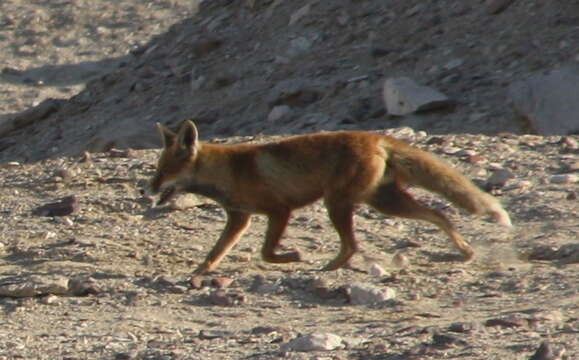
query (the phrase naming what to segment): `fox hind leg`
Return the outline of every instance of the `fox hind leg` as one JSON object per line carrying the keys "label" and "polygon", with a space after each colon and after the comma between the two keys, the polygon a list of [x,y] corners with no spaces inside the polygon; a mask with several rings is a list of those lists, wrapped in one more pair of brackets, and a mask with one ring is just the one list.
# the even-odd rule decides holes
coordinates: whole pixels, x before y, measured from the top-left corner
{"label": "fox hind leg", "polygon": [[301,253],[296,249],[286,253],[278,254],[275,252],[281,240],[281,238],[289,221],[291,211],[278,211],[277,212],[268,214],[268,225],[265,242],[262,248],[262,257],[264,261],[272,263],[285,263],[301,261]]}
{"label": "fox hind leg", "polygon": [[354,205],[336,197],[337,198],[326,198],[325,203],[331,222],[336,229],[340,238],[341,244],[339,254],[321,270],[328,271],[335,270],[347,264],[351,258],[358,250],[358,246],[355,238],[353,226],[353,219]]}
{"label": "fox hind leg", "polygon": [[432,223],[445,232],[464,257],[464,261],[468,261],[473,258],[474,252],[459,233],[455,230],[451,222],[441,212],[431,209],[420,204],[408,193],[397,184],[393,182],[379,186],[376,191],[366,202],[366,203],[382,213],[386,215],[426,221]]}

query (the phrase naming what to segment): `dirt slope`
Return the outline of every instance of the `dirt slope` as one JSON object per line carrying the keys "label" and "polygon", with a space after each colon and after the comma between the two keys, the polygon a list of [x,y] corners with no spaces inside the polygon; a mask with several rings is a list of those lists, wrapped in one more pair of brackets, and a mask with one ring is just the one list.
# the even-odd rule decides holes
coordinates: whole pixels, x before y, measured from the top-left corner
{"label": "dirt slope", "polygon": [[[72,33],[78,39],[46,59],[43,66],[26,58],[21,64],[22,51],[13,50],[5,78],[17,83],[59,86],[49,66],[67,64],[64,73],[80,68],[70,65],[95,59],[100,54],[97,65],[116,69],[88,83],[86,90],[67,101],[53,103],[40,115],[27,115],[0,145],[4,160],[33,160],[59,154],[77,154],[85,149],[101,150],[110,147],[148,148],[157,144],[153,126],[155,122],[174,124],[184,119],[196,119],[205,137],[275,133],[292,133],[349,128],[378,129],[403,125],[436,133],[478,133],[521,132],[520,124],[514,119],[506,98],[505,86],[536,71],[547,70],[576,60],[576,52],[572,44],[577,42],[578,7],[577,3],[560,0],[548,3],[541,1],[516,2],[499,15],[489,15],[480,1],[441,1],[426,3],[419,1],[298,1],[259,1],[205,1],[200,4],[198,16],[183,21],[146,43],[162,14],[168,14],[178,21],[183,7],[179,2],[147,2],[115,5],[104,3],[112,9],[87,8],[83,13],[81,6],[62,1],[64,9],[74,7],[87,23],[94,17],[106,24],[101,26],[80,22],[60,26],[54,25],[20,39],[8,28],[6,43],[32,42],[29,58],[43,52],[47,44],[70,43],[60,39]],[[446,93],[458,103],[454,111],[403,118],[387,118],[381,96],[382,83],[387,76],[406,75]],[[35,86],[23,93],[8,86],[6,102],[21,110],[27,96],[37,94],[34,103],[43,99]],[[289,105],[290,112],[276,121],[267,120],[272,107],[281,104]],[[76,42],[84,44],[93,52],[76,62],[70,58],[88,51],[77,50]],[[90,71],[78,75],[77,82],[91,76]],[[28,64],[41,68],[28,70]],[[86,37],[87,29],[96,29]]]}

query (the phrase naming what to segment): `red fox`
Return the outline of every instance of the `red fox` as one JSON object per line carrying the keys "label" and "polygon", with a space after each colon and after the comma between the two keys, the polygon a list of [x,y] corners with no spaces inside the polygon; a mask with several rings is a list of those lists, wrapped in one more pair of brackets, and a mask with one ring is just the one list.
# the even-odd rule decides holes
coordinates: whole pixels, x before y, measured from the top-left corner
{"label": "red fox", "polygon": [[474,214],[487,214],[503,225],[511,226],[510,218],[497,199],[481,190],[459,172],[433,155],[391,137],[363,131],[343,131],[294,136],[276,142],[261,144],[220,145],[200,142],[195,124],[191,121],[184,121],[176,134],[158,123],[164,146],[154,175],[143,193],[150,196],[160,194],[157,205],[165,204],[178,193],[193,193],[208,197],[221,205],[227,213],[227,222],[221,235],[203,263],[194,272],[198,274],[215,269],[225,255],[236,243],[249,225],[251,214],[264,214],[269,219],[261,254],[264,261],[274,263],[288,263],[302,260],[298,249],[280,253],[276,251],[293,210],[323,199],[331,221],[339,236],[341,243],[339,254],[322,269],[335,270],[347,264],[358,248],[354,233],[353,215],[356,205],[364,203],[386,215],[428,221],[445,232],[467,261],[473,257],[474,252],[443,214],[420,204],[404,189],[404,185],[414,185],[442,195],[456,205]]}

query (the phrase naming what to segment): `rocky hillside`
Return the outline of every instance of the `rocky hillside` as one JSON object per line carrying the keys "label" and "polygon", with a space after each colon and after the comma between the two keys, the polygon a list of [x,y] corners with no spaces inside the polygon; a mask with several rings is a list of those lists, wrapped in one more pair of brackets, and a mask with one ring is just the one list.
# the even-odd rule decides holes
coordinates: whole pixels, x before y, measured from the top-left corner
{"label": "rocky hillside", "polygon": [[[128,54],[105,50],[101,41],[83,41],[87,25],[78,30],[71,21],[36,32],[40,36],[62,32],[52,40],[64,48],[92,44],[91,52],[116,54],[91,64],[90,71],[69,65],[51,66],[52,58],[39,68],[29,70],[14,60],[3,71],[3,77],[20,88],[62,87],[62,82],[52,76],[58,70],[68,82],[90,80],[84,90],[69,99],[50,100],[24,113],[5,115],[1,126],[0,159],[27,161],[62,154],[76,154],[86,149],[98,151],[110,148],[147,148],[158,144],[153,124],[158,121],[172,126],[184,119],[196,119],[205,138],[256,134],[293,133],[340,129],[376,129],[407,126],[433,133],[520,133],[529,130],[512,112],[507,87],[538,72],[549,71],[576,61],[577,53],[573,45],[579,41],[579,4],[561,0],[547,3],[539,0],[515,2],[500,11],[480,1],[353,1],[349,0],[323,1],[201,1],[196,16],[185,19],[146,43],[135,47],[161,12],[161,1],[133,6],[128,18],[120,16],[129,10],[120,6],[115,17],[105,19],[108,26],[93,26],[97,39],[117,36],[120,49],[131,50]],[[397,117],[389,115],[382,98],[384,79],[398,76],[406,76],[444,93],[454,105],[443,110]],[[18,48],[20,57],[26,49],[37,54],[47,41]],[[89,8],[97,19],[108,9]],[[183,15],[172,1],[175,5],[168,14]],[[117,31],[127,25],[130,32]],[[62,2],[61,7],[69,9],[68,2]],[[69,39],[71,32],[80,38]]]}

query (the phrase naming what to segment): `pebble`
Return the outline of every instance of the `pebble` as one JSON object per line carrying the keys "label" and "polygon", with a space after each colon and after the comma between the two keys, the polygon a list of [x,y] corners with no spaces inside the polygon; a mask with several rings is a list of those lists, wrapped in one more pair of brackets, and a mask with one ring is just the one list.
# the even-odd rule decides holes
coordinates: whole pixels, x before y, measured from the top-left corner
{"label": "pebble", "polygon": [[554,184],[571,184],[578,183],[579,181],[579,175],[573,174],[563,174],[559,175],[555,175],[550,178],[550,182]]}
{"label": "pebble", "polygon": [[479,323],[471,322],[456,322],[451,324],[450,325],[448,329],[448,330],[452,332],[463,333],[468,333],[482,329]]}
{"label": "pebble", "polygon": [[399,252],[395,254],[392,259],[392,263],[396,266],[402,269],[407,268],[410,264],[410,262],[408,258],[403,254]]}
{"label": "pebble", "polygon": [[564,146],[571,150],[575,150],[579,149],[579,142],[575,139],[572,137],[567,136],[563,137],[561,141]]}
{"label": "pebble", "polygon": [[522,320],[518,319],[512,319],[492,318],[494,319],[490,319],[485,322],[485,326],[489,327],[493,327],[497,326],[505,328],[511,328],[522,327],[524,324]]}
{"label": "pebble", "polygon": [[38,216],[48,216],[52,217],[61,216],[67,216],[72,214],[78,210],[78,201],[75,195],[71,195],[60,199],[56,202],[46,204],[38,207],[32,211],[32,214]]}
{"label": "pebble", "polygon": [[205,287],[205,285],[204,278],[200,276],[193,276],[190,280],[190,285],[192,289],[200,289],[204,287]]}
{"label": "pebble", "polygon": [[382,277],[387,275],[388,273],[379,265],[374,263],[369,267],[368,274],[374,277]]}
{"label": "pebble", "polygon": [[509,180],[514,178],[515,176],[512,172],[506,169],[498,169],[500,170],[495,170],[491,176],[487,179],[487,184],[491,186],[492,187],[500,187],[504,186],[507,182]]}
{"label": "pebble", "polygon": [[273,122],[277,121],[281,119],[289,113],[291,112],[291,107],[287,105],[280,105],[273,107],[267,117],[268,122]]}
{"label": "pebble", "polygon": [[59,299],[57,296],[53,295],[49,295],[45,296],[40,299],[40,303],[46,305],[58,305],[59,301]]}
{"label": "pebble", "polygon": [[545,341],[540,344],[540,345],[536,352],[528,359],[531,360],[556,360],[557,358],[553,353],[553,352],[549,343],[549,342]]}
{"label": "pebble", "polygon": [[462,339],[454,335],[442,334],[441,334],[436,333],[432,335],[432,345],[436,347],[447,348],[456,345],[464,345],[468,344]]}
{"label": "pebble", "polygon": [[245,302],[245,297],[243,293],[228,293],[223,289],[219,289],[211,292],[208,297],[209,302],[214,305],[223,306],[233,306],[238,305]]}
{"label": "pebble", "polygon": [[223,277],[212,278],[211,283],[212,285],[220,289],[229,287],[232,284],[233,280],[234,279]]}

